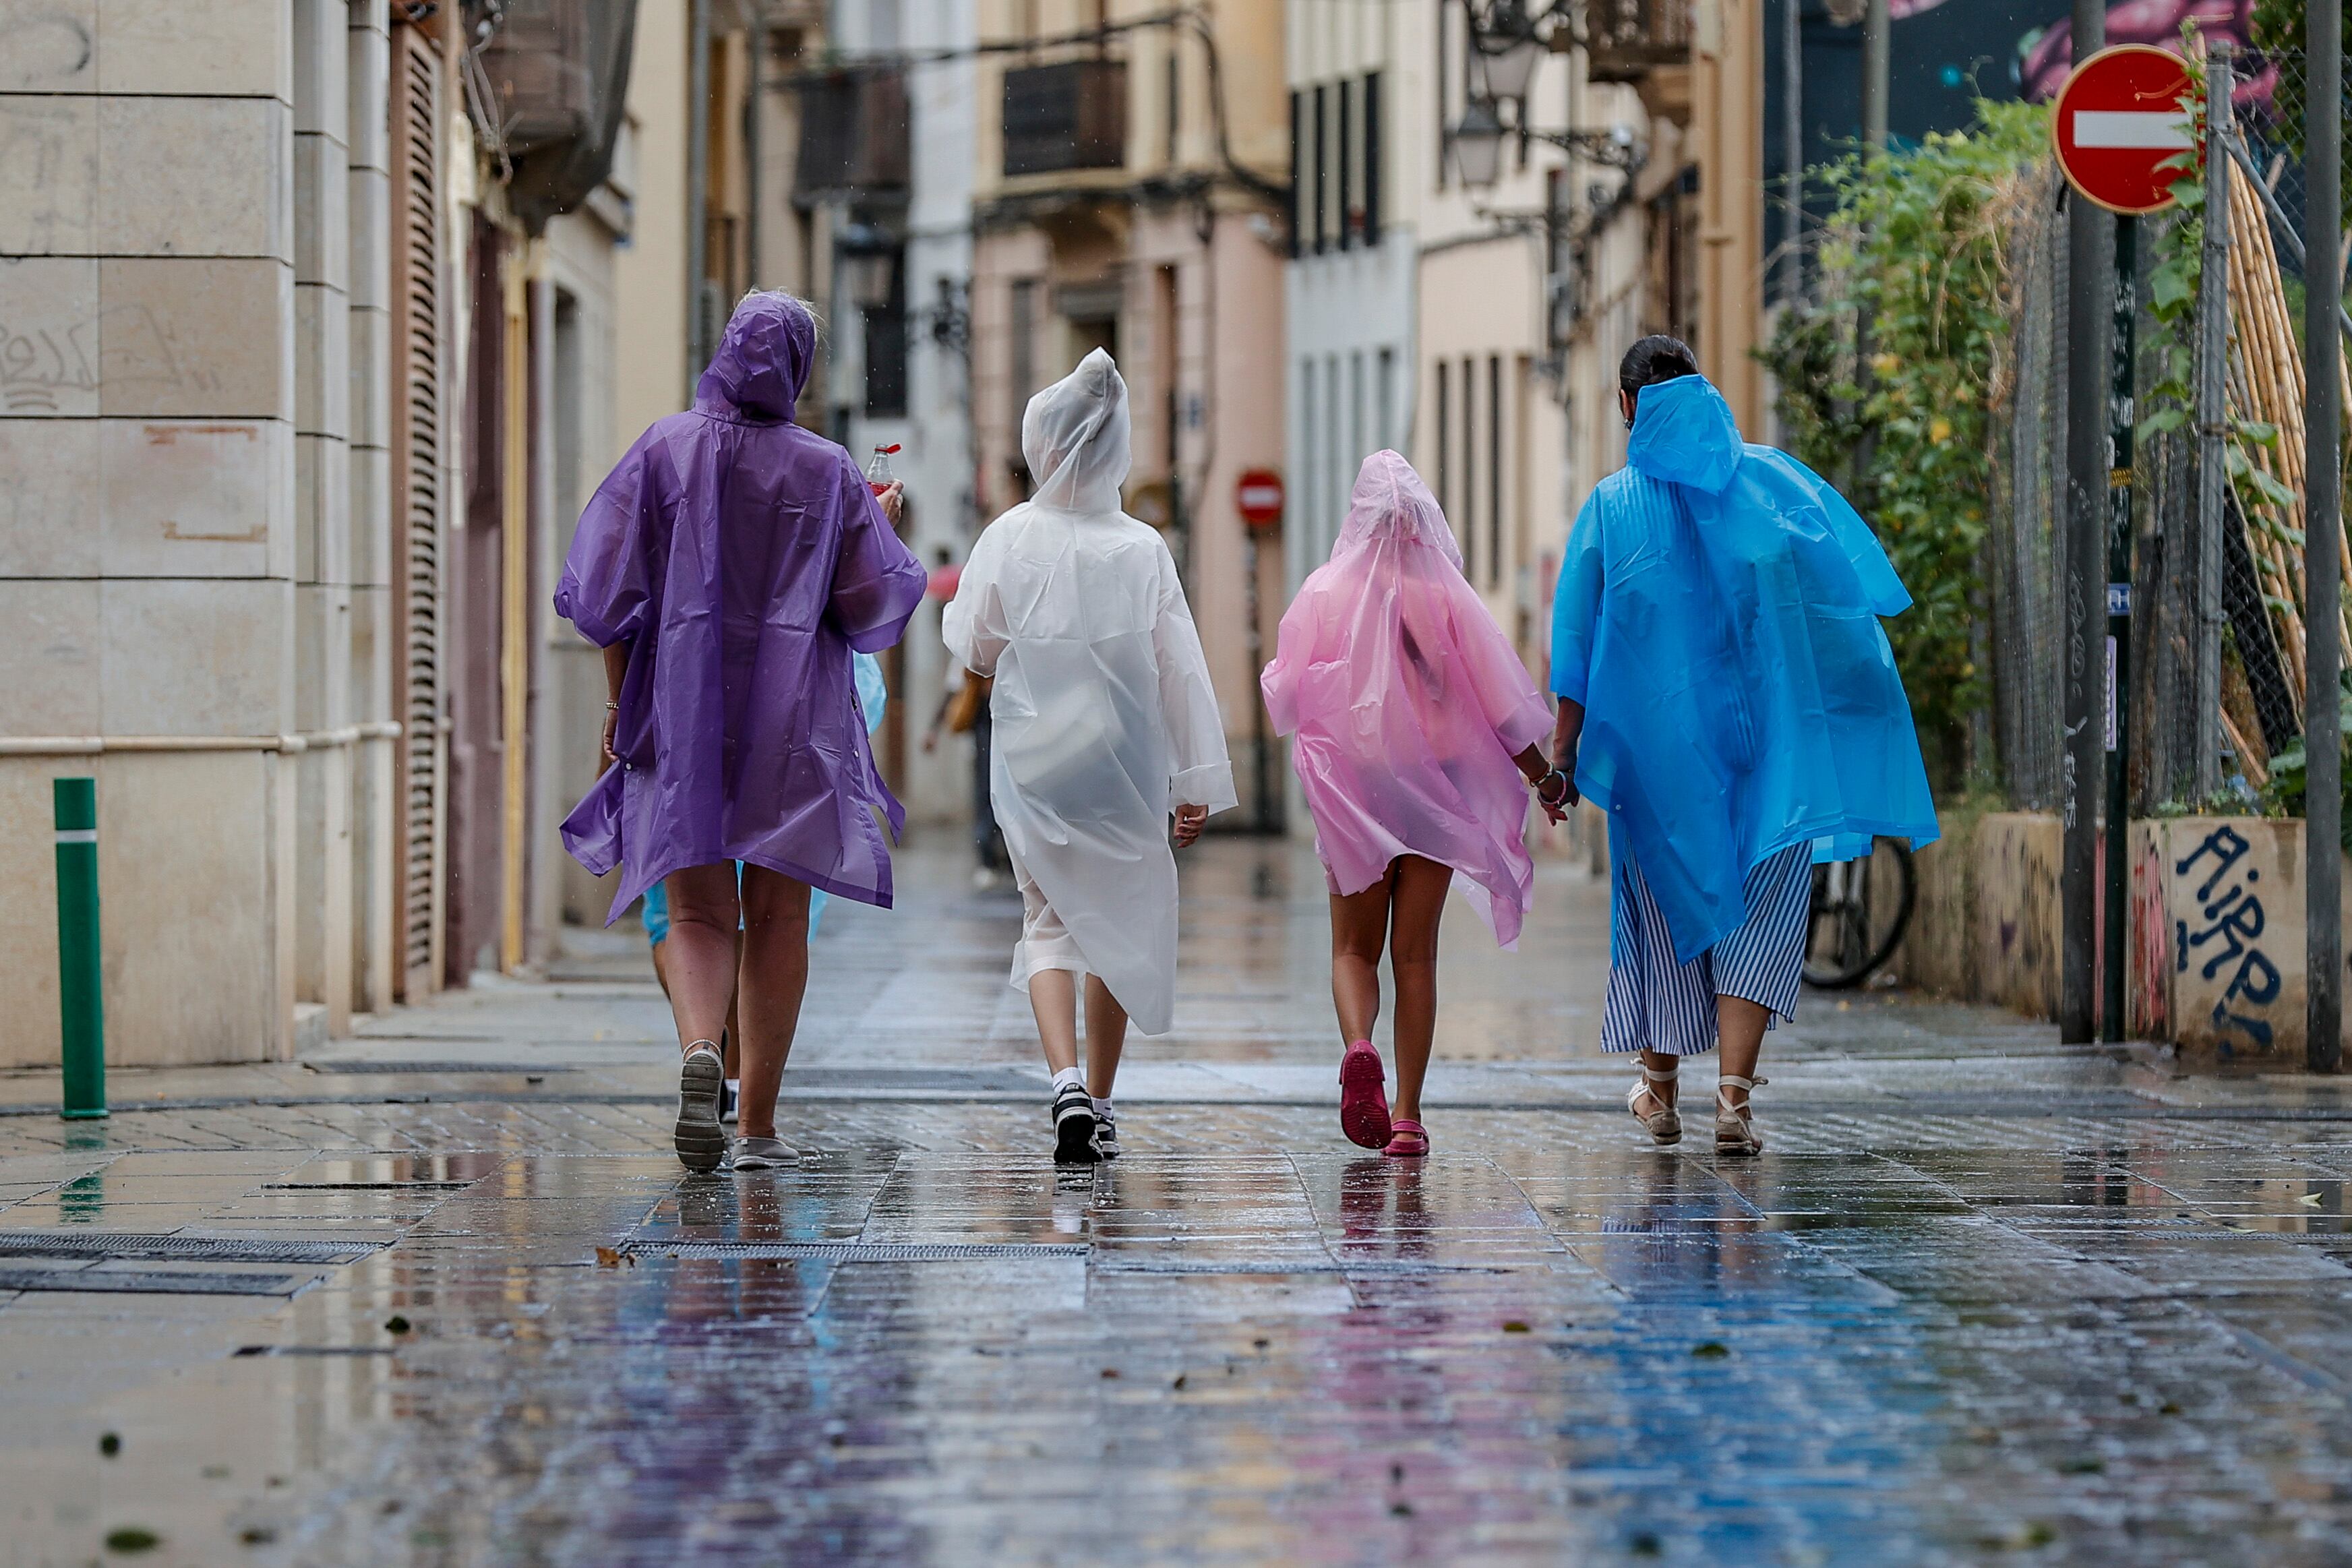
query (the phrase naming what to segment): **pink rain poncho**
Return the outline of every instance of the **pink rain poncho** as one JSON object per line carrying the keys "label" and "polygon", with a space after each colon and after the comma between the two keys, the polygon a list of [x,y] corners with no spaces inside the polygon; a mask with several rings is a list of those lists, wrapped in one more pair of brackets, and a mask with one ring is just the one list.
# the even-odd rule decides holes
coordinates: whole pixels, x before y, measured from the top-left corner
{"label": "pink rain poncho", "polygon": [[1552,715],[1526,669],[1463,573],[1458,547],[1436,500],[1402,455],[1383,449],[1364,460],[1330,561],[1309,575],[1281,622],[1276,655],[1261,681],[1277,732],[1295,735],[1294,761],[1317,831],[1317,848],[1339,892],[1350,895],[1376,883],[1397,857],[1411,853],[1454,868],[1461,888],[1505,948],[1514,948],[1532,896],[1533,866],[1523,838],[1528,788],[1512,758],[1549,733]]}
{"label": "pink rain poncho", "polygon": [[877,773],[855,691],[852,655],[895,645],[924,593],[925,572],[892,530],[856,464],[843,448],[790,422],[814,356],[814,324],[805,306],[783,294],[752,294],[737,308],[689,411],[658,421],[633,446],[584,509],[556,595],[556,608],[595,645],[630,645],[614,742],[619,759],[562,826],[566,847],[593,873],[624,868],[608,922],[673,869],[734,859],[756,864],[847,899],[887,907],[891,900],[889,850],[872,812],[878,805],[898,831],[905,815]]}

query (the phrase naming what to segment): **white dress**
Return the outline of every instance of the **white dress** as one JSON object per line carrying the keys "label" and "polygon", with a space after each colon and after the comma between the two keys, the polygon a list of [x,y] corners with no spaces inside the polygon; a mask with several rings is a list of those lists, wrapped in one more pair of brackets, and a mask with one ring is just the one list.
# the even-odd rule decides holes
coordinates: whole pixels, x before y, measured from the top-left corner
{"label": "white dress", "polygon": [[1039,969],[1066,968],[1098,975],[1146,1036],[1171,1028],[1176,958],[1177,881],[1167,822],[1175,805],[1223,810],[1237,804],[1219,708],[1174,562],[1156,531],[1119,510],[1119,488],[1130,463],[1126,388],[1108,355],[1094,351],[1070,376],[1035,395],[1024,416],[1023,451],[1039,483],[1034,498],[1000,516],[979,538],[942,623],[946,646],[969,669],[993,678],[991,795],[994,812],[1032,903],[1011,976],[1019,988]]}

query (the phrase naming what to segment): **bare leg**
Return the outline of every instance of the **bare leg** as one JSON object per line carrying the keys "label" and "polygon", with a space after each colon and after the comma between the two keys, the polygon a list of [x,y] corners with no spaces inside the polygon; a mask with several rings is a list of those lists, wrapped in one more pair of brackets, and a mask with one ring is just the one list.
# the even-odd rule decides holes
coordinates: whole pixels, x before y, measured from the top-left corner
{"label": "bare leg", "polygon": [[758,866],[746,866],[743,881],[744,924],[739,988],[742,1072],[738,1110],[740,1134],[747,1137],[773,1137],[775,1100],[795,1034],[808,974],[808,885]]}
{"label": "bare leg", "polygon": [[[1719,1057],[1719,1072],[1724,1075],[1752,1079],[1758,1068],[1761,1044],[1770,1016],[1769,1010],[1761,1005],[1738,996],[1723,995],[1717,998]],[[1731,1089],[1735,1106],[1746,1103],[1747,1091]]]}
{"label": "bare leg", "polygon": [[[1671,1108],[1676,1103],[1678,1084],[1674,1079],[1662,1082],[1654,1079],[1645,1079],[1643,1092],[1660,1107]],[[1641,1054],[1643,1064],[1661,1073],[1677,1072],[1680,1058],[1673,1054],[1644,1049]]]}
{"label": "bare leg", "polygon": [[740,1026],[738,1014],[740,993],[740,976],[741,968],[743,946],[741,933],[739,930],[736,947],[736,953],[739,980],[735,994],[730,998],[726,1023],[727,1035],[722,1054],[726,1078],[736,1079],[740,1078]]}
{"label": "bare leg", "polygon": [[737,975],[736,934],[740,913],[733,866],[722,863],[679,869],[666,879],[671,914],[670,934],[663,945],[661,971],[667,983],[682,1052],[698,1040],[717,1046],[735,994]]}
{"label": "bare leg", "polygon": [[1089,973],[1085,983],[1087,1072],[1089,1095],[1098,1100],[1110,1100],[1122,1052],[1129,1018],[1125,1010],[1100,979]]}
{"label": "bare leg", "polygon": [[1056,1073],[1077,1067],[1076,1007],[1076,976],[1067,970],[1046,969],[1030,975],[1028,992],[1045,1055],[1050,1070]]}
{"label": "bare leg", "polygon": [[1386,940],[1393,866],[1389,877],[1354,894],[1330,896],[1332,928],[1332,989],[1343,1046],[1371,1037],[1381,1003],[1379,963]]}
{"label": "bare leg", "polygon": [[1439,928],[1453,872],[1450,868],[1417,856],[1404,856],[1392,865],[1394,922],[1390,946],[1390,961],[1396,985],[1395,1049],[1398,1086],[1391,1120],[1420,1121],[1419,1099],[1433,1047],[1437,1005],[1437,958]]}

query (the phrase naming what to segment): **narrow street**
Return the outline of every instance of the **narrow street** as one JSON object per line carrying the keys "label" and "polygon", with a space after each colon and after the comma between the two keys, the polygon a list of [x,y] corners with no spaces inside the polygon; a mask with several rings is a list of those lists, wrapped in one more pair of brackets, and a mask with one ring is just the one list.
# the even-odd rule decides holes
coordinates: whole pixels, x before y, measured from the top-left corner
{"label": "narrow street", "polygon": [[1884,997],[1809,997],[1801,1025],[1767,1043],[1761,1161],[1718,1164],[1702,1139],[1654,1154],[1621,1108],[1627,1067],[1596,1056],[1607,889],[1568,864],[1546,861],[1522,952],[1499,955],[1458,900],[1450,914],[1426,1168],[1362,1154],[1337,1132],[1321,873],[1303,846],[1215,838],[1189,857],[1178,1029],[1129,1046],[1119,1163],[1056,1173],[1026,1004],[1003,980],[1018,901],[970,889],[961,841],[941,832],[902,855],[898,911],[827,911],[779,1130],[809,1152],[797,1171],[690,1178],[668,1151],[675,1047],[635,926],[576,937],[551,983],[484,982],[284,1066],[118,1072],[111,1121],[61,1123],[54,1072],[0,1078],[0,1465],[9,1476],[3,1563],[2343,1563],[2352,1474],[2352,1100],[2335,1080],[2172,1077],[1992,1011]]}

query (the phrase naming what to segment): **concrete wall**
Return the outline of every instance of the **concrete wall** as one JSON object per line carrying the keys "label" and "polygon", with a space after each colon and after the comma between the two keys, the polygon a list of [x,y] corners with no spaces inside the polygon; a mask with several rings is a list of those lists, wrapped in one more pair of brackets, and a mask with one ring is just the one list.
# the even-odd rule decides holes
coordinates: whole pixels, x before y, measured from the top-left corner
{"label": "concrete wall", "polygon": [[[317,277],[347,249],[345,165],[309,184],[325,206],[298,205],[297,103],[315,126],[340,125],[344,102],[313,97],[344,72],[347,10],[253,0],[176,5],[0,6],[0,615],[13,630],[0,649],[0,731],[21,753],[58,737],[230,744],[225,752],[0,756],[0,1065],[53,1063],[57,1049],[55,910],[48,780],[66,773],[98,776],[109,1024],[114,1060],[173,1062],[267,1058],[291,1043],[296,896],[310,893],[310,930],[342,933],[340,954],[316,941],[304,954],[311,993],[352,973],[348,863],[340,910],[322,907],[334,889],[296,878],[293,838],[299,764],[276,742],[321,709],[303,700],[295,650],[328,606],[296,585],[317,578],[320,506],[348,516],[348,468],[298,459],[298,431],[348,417],[344,390],[299,370],[299,341],[346,342],[345,310],[313,293],[298,311],[297,276]],[[297,88],[297,35],[320,71]]]}
{"label": "concrete wall", "polygon": [[[2299,821],[2227,816],[2134,822],[2129,837],[2131,921],[2127,940],[2126,1015],[2133,1038],[2177,1043],[2189,1064],[2301,1068],[2305,1046],[2304,825]],[[2063,836],[2057,818],[2037,814],[1993,814],[1966,824],[1918,855],[1919,902],[1906,936],[1884,973],[1934,994],[1999,1004],[2032,1016],[2055,1017],[2061,978],[2058,877]]]}

